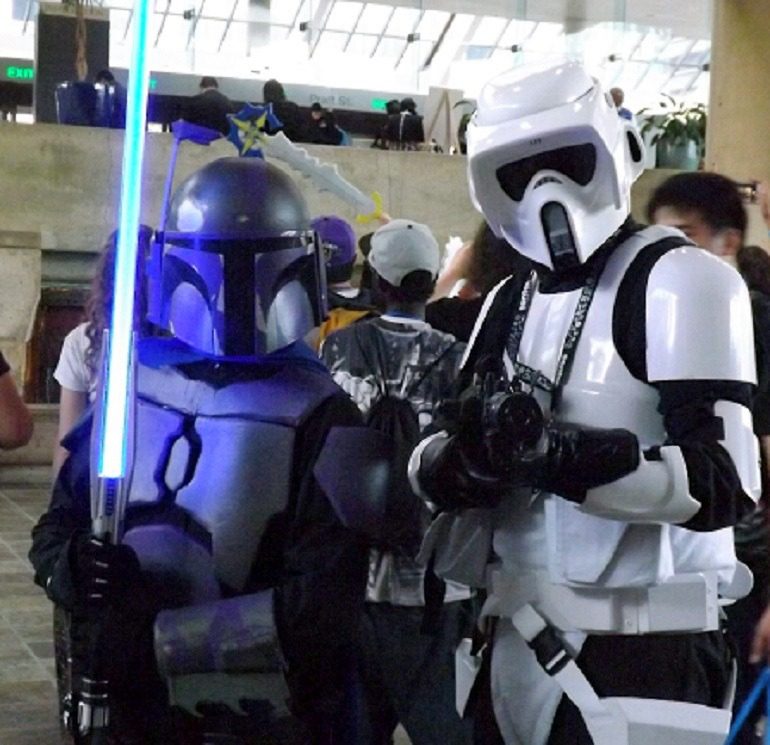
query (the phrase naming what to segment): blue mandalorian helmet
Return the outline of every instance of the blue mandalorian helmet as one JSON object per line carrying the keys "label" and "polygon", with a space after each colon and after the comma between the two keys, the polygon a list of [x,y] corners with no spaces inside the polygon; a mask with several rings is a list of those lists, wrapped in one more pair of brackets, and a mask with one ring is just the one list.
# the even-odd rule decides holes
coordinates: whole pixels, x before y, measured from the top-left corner
{"label": "blue mandalorian helmet", "polygon": [[219,357],[255,357],[277,350],[299,339],[323,320],[326,312],[324,258],[311,227],[305,201],[293,181],[280,170],[260,158],[224,158],[211,162],[185,180],[171,199],[166,224],[155,246],[149,272],[151,320],[190,346],[208,355]]}

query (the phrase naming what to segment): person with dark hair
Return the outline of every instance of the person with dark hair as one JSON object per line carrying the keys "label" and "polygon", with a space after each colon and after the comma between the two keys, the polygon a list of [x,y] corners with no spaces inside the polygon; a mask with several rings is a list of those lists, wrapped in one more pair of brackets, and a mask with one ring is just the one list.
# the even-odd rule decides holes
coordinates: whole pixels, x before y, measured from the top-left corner
{"label": "person with dark hair", "polygon": [[741,246],[736,256],[737,267],[751,291],[761,292],[766,295],[770,296],[770,254],[764,249],[755,245]]}
{"label": "person with dark hair", "polygon": [[[380,128],[380,129],[370,146],[371,147],[385,150],[389,149],[388,144],[388,121]],[[400,103],[397,98],[386,101],[385,108],[385,113],[389,119],[391,116],[400,114]]]}
{"label": "person with dark hair", "polygon": [[[438,279],[435,292],[426,308],[426,318],[433,327],[451,334],[461,341],[469,341],[474,325],[488,293],[502,280],[513,275],[526,276],[533,268],[532,262],[510,247],[504,239],[495,236],[486,222],[482,221],[472,241],[465,244],[458,250]],[[463,287],[456,297],[445,297],[458,281],[464,281]]]}
{"label": "person with dark hair", "polygon": [[747,216],[735,183],[728,178],[717,173],[701,172],[684,172],[668,178],[655,189],[647,205],[647,217],[650,222],[678,228],[697,245],[735,265],[735,255],[742,245],[747,223]]}
{"label": "person with dark hair", "polygon": [[227,96],[220,92],[217,79],[211,76],[203,76],[199,82],[200,93],[190,99],[183,105],[181,117],[186,121],[196,124],[227,134],[230,128],[230,124],[227,115],[234,113],[235,109],[233,104]]}
{"label": "person with dark hair", "polygon": [[618,115],[622,118],[633,122],[633,115],[631,111],[623,106],[625,95],[623,89],[616,87],[610,89],[611,97],[617,109]]}
{"label": "person with dark hair", "polygon": [[[458,745],[469,742],[469,723],[462,721],[455,710],[453,653],[463,634],[464,603],[470,594],[468,588],[449,582],[432,633],[422,633],[426,608],[425,571],[408,552],[371,549],[363,631],[363,678],[365,705],[364,715],[370,731],[364,742],[381,745],[392,742],[393,732],[400,721],[413,743],[424,745]],[[425,305],[432,292],[439,266],[439,247],[428,226],[399,218],[378,229],[373,235],[368,259],[373,275],[373,288],[385,310],[380,318],[363,320],[329,335],[320,353],[336,381],[352,398],[368,419],[386,400],[406,400],[416,415],[417,427],[424,431],[430,424],[437,405],[447,396],[455,378],[463,348],[452,336],[431,328],[424,320]],[[424,525],[413,525],[419,541]]]}
{"label": "person with dark hair", "polygon": [[[100,362],[103,331],[109,327],[113,294],[115,252],[117,245],[117,232],[113,232],[106,243],[97,262],[85,311],[86,320],[70,331],[64,339],[58,362],[53,375],[61,388],[57,437],[54,455],[54,473],[58,472],[69,451],[61,445],[62,441],[80,419],[95,396]],[[147,308],[145,283],[137,277],[138,300],[135,305],[137,327],[142,334],[150,329],[145,317]],[[152,228],[142,224],[139,231],[139,254],[144,257],[149,250]]]}
{"label": "person with dark hair", "polygon": [[332,112],[326,109],[318,102],[314,102],[311,106],[310,114],[311,118],[308,129],[308,141],[314,144],[329,145],[336,146],[342,144],[343,138],[343,132],[337,127],[334,115]]}
{"label": "person with dark hair", "polygon": [[273,112],[280,121],[282,126],[276,127],[267,126],[265,130],[267,134],[274,134],[281,130],[293,142],[307,142],[307,134],[298,105],[292,101],[287,100],[283,85],[277,79],[270,79],[263,84],[263,104],[271,104]]}
{"label": "person with dark hair", "polygon": [[[739,710],[757,677],[757,671],[748,663],[754,630],[769,599],[770,575],[770,527],[768,523],[767,500],[768,473],[767,448],[770,441],[770,292],[768,271],[770,259],[760,248],[743,246],[747,215],[735,182],[721,174],[705,172],[687,172],[672,176],[657,187],[651,196],[647,209],[648,218],[655,223],[678,228],[697,245],[728,263],[741,273],[750,290],[758,381],[752,408],[754,430],[760,441],[763,458],[762,479],[763,485],[762,496],[756,508],[734,526],[736,552],[738,559],[749,567],[754,576],[754,584],[751,593],[725,608],[729,630],[738,647],[738,681],[734,711]],[[736,742],[742,745],[755,745],[756,739],[751,724],[742,730]],[[763,714],[760,706],[750,720],[755,724]]]}
{"label": "person with dark hair", "polygon": [[417,114],[415,101],[411,98],[404,98],[400,103],[399,112],[389,115],[386,131],[386,137],[389,149],[408,150],[417,150],[425,140],[422,116]]}

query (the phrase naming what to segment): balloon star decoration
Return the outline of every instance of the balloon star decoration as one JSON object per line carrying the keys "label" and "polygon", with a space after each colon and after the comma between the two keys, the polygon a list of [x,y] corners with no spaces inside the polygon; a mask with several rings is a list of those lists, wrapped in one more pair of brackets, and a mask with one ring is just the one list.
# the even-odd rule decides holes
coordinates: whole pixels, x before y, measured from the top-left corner
{"label": "balloon star decoration", "polygon": [[310,155],[307,150],[296,145],[280,130],[275,135],[266,133],[268,128],[275,130],[283,125],[273,112],[271,103],[266,106],[247,104],[237,114],[229,115],[230,127],[228,139],[243,157],[260,157],[264,158],[265,154],[283,161],[312,180],[319,190],[333,193],[356,209],[356,220],[362,224],[378,218],[383,214],[381,194],[374,192],[368,196],[341,175],[336,165],[324,163],[318,158]]}
{"label": "balloon star decoration", "polygon": [[229,115],[230,129],[227,138],[236,147],[241,157],[264,157],[260,144],[261,139],[265,136],[267,127],[274,130],[283,126],[280,120],[273,112],[271,103],[266,106],[247,104],[237,114]]}

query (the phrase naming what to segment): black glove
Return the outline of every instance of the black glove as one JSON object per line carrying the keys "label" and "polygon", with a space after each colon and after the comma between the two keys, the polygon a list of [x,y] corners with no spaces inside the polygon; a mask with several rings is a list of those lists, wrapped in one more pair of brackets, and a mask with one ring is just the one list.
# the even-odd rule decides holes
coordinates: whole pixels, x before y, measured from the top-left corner
{"label": "black glove", "polygon": [[582,502],[588,489],[612,482],[634,471],[639,465],[640,451],[638,439],[632,432],[622,429],[600,429],[558,422],[549,424],[547,428],[548,446],[547,453],[537,465],[533,473],[532,486],[553,493],[575,502]]}
{"label": "black glove", "polygon": [[485,438],[482,420],[482,401],[477,395],[467,395],[460,399],[448,400],[440,405],[433,423],[447,433],[448,437],[434,439],[423,451],[420,464],[419,482],[423,490],[437,507],[448,510],[481,507],[491,508],[497,505],[502,497],[509,493],[513,485],[510,479],[495,467],[489,456],[489,441]]}
{"label": "black glove", "polygon": [[639,463],[639,444],[635,435],[628,430],[594,428],[553,421],[541,429],[534,408],[529,414],[526,400],[507,399],[513,413],[508,426],[502,426],[505,412],[490,417],[490,407],[479,398],[472,396],[463,400],[447,402],[447,406],[437,418],[451,437],[437,440],[424,450],[419,480],[435,504],[446,509],[473,507],[492,507],[515,487],[530,487],[557,494],[572,501],[583,502],[587,490],[613,481],[635,470]]}
{"label": "black glove", "polygon": [[133,549],[129,545],[108,543],[88,534],[78,534],[71,541],[69,553],[69,561],[76,602],[89,606],[102,607],[113,604],[127,598],[130,590],[137,585],[141,571],[139,560]]}

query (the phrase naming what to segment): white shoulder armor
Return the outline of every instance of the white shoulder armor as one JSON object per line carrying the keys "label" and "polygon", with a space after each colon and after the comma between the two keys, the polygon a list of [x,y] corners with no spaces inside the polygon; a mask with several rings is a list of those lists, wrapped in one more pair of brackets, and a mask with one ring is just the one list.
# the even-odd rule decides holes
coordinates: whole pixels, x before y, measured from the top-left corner
{"label": "white shoulder armor", "polygon": [[748,290],[739,273],[724,261],[695,246],[684,246],[667,252],[656,262],[649,275],[646,294],[647,371],[649,382],[693,379],[756,382],[752,314]]}

